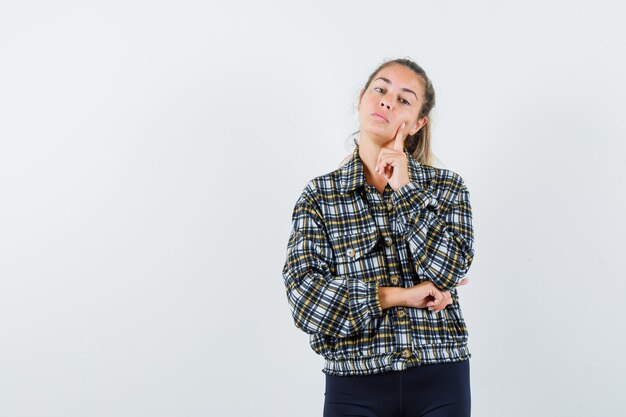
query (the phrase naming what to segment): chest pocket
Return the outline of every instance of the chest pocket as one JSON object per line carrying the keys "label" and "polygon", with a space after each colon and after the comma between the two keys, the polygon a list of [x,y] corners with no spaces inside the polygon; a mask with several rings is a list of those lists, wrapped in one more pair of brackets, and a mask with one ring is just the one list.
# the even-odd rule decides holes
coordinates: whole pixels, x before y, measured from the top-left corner
{"label": "chest pocket", "polygon": [[379,244],[381,237],[379,230],[375,228],[362,229],[349,234],[343,234],[335,233],[330,235],[331,245],[335,254],[336,268],[337,275],[342,276],[346,275],[365,280],[376,279],[380,277],[383,260],[379,248]]}

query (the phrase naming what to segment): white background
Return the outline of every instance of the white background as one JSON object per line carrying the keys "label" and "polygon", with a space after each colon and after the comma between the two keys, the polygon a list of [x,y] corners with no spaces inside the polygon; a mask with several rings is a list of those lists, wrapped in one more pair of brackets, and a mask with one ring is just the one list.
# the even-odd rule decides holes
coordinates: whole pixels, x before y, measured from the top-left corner
{"label": "white background", "polygon": [[620,1],[318,2],[101,1],[2,1],[0,13],[0,416],[321,416],[324,395],[323,360],[310,349],[307,336],[293,325],[281,274],[294,203],[309,178],[332,171],[351,150],[349,135],[357,129],[356,96],[372,70],[386,59],[409,57],[425,68],[434,85],[438,100],[432,116],[434,150],[442,165],[462,175],[469,189],[474,216],[476,257],[468,275],[470,283],[458,291],[470,335],[472,410],[474,416],[620,416],[625,379],[624,264],[626,154],[624,17],[626,8]]}

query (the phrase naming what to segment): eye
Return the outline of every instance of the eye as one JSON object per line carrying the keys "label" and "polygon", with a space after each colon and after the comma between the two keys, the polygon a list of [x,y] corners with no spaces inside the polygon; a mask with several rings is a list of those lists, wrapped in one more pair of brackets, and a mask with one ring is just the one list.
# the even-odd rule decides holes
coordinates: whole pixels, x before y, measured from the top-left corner
{"label": "eye", "polygon": [[[378,92],[383,93],[386,91],[384,88],[378,87],[373,87],[373,91],[374,90]],[[410,105],[410,103],[409,101],[405,99],[400,97],[399,100],[400,100],[402,104],[406,105]]]}

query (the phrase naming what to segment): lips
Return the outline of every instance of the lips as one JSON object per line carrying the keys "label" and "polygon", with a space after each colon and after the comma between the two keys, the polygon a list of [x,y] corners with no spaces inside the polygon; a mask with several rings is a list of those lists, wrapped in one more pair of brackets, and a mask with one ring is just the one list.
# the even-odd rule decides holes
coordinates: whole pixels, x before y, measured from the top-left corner
{"label": "lips", "polygon": [[372,115],[383,120],[384,120],[388,122],[387,118],[383,115],[379,113],[373,113]]}

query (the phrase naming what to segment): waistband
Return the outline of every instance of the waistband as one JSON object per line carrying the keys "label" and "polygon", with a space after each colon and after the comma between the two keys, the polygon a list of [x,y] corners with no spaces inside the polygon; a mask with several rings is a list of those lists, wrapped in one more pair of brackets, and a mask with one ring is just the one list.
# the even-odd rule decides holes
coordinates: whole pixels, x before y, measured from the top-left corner
{"label": "waistband", "polygon": [[413,349],[407,353],[403,351],[374,356],[363,357],[335,358],[325,357],[325,364],[322,370],[324,374],[335,376],[343,376],[366,375],[389,371],[401,371],[409,367],[440,363],[444,363],[455,362],[471,358],[471,354],[467,346],[460,346],[453,344],[442,344],[438,345],[431,345]]}

